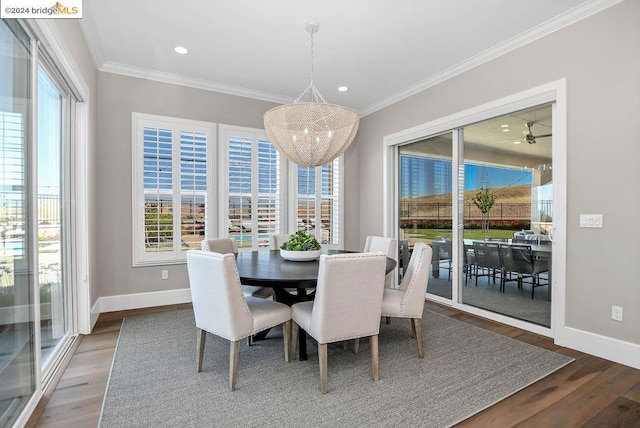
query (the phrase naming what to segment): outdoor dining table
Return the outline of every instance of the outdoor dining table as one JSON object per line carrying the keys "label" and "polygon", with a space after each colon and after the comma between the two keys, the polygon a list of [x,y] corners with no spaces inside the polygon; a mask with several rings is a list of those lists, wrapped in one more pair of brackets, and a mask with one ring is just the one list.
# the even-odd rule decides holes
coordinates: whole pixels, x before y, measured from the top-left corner
{"label": "outdoor dining table", "polygon": [[[308,261],[290,261],[281,257],[279,250],[259,250],[255,251],[240,251],[237,256],[237,266],[240,279],[243,284],[264,287],[271,287],[274,292],[275,300],[290,306],[296,303],[313,300],[317,284],[319,265],[319,259]],[[306,335],[303,329],[299,329],[299,360],[307,360],[306,341]],[[335,250],[322,249],[322,254],[333,254],[354,253],[357,251]],[[396,266],[396,261],[387,256],[386,273],[391,272]],[[295,293],[290,291],[295,289]]]}

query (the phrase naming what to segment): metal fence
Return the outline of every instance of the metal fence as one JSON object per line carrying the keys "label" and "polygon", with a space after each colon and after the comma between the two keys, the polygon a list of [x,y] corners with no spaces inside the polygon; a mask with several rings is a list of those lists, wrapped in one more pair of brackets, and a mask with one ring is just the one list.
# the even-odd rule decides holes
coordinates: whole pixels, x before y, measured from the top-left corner
{"label": "metal fence", "polygon": [[[515,221],[522,220],[540,222],[547,222],[552,220],[553,214],[552,210],[553,206],[552,201],[548,200],[542,200],[535,203],[496,203],[488,213],[489,220]],[[412,201],[400,201],[400,217],[401,221],[418,221],[433,220],[450,221],[453,217],[453,208],[451,203],[427,203]],[[482,219],[482,213],[472,202],[464,204],[463,208],[465,221],[473,221]]]}

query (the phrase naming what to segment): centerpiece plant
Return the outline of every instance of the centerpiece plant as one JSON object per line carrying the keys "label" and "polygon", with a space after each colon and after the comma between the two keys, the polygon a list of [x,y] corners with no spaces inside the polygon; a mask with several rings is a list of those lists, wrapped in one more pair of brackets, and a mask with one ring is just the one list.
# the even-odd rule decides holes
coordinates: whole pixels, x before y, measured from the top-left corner
{"label": "centerpiece plant", "polygon": [[281,246],[281,249],[288,251],[307,251],[320,250],[321,246],[316,238],[306,233],[302,230],[298,230],[295,234],[291,235],[289,240]]}

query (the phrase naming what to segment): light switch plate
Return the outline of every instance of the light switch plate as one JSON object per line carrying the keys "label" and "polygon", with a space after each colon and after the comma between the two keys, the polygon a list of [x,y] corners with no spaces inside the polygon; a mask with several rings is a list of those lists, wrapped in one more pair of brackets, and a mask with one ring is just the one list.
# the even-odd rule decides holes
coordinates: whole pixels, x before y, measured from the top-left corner
{"label": "light switch plate", "polygon": [[602,214],[580,214],[580,228],[603,228],[603,218]]}

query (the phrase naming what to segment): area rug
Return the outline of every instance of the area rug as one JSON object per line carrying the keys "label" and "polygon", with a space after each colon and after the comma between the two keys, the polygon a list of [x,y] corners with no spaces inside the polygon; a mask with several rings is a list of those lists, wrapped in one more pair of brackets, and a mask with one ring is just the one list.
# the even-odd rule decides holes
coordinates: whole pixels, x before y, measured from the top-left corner
{"label": "area rug", "polygon": [[367,426],[386,427],[409,426],[436,427],[450,426],[471,416],[570,363],[573,359],[425,310],[423,321],[425,359],[419,359],[408,321],[393,319],[390,325],[382,323],[379,338],[380,381],[372,381],[369,342],[362,340],[359,353],[343,349],[342,343],[330,345],[328,353],[328,395],[320,392],[317,346],[311,339],[308,344],[309,360],[286,363],[283,356],[282,329],[276,328],[265,339],[249,347],[244,340],[241,347],[236,389],[233,393],[228,390],[228,342],[208,334],[202,372],[196,374],[196,332],[192,310],[185,310],[127,318],[123,323],[104,400],[100,423],[100,427],[238,427]]}

